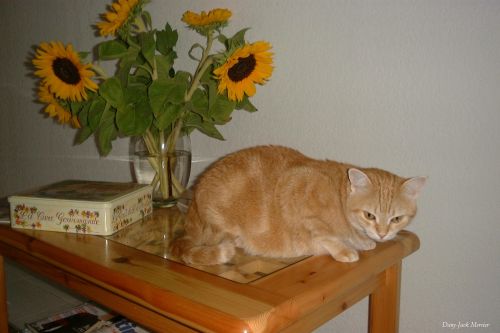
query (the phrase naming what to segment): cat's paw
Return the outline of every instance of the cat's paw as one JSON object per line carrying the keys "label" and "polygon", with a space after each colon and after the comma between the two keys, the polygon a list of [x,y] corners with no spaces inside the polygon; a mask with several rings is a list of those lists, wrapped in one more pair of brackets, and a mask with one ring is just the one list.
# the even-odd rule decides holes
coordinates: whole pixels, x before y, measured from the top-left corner
{"label": "cat's paw", "polygon": [[219,246],[219,259],[218,259],[220,263],[225,263],[230,261],[234,256],[236,252],[236,249],[234,243],[230,241],[223,241]]}
{"label": "cat's paw", "polygon": [[179,238],[172,242],[169,248],[169,252],[171,257],[176,258],[181,258],[183,253],[193,246],[192,241],[189,240],[185,238]]}
{"label": "cat's paw", "polygon": [[359,260],[359,256],[357,251],[353,249],[347,248],[342,250],[333,256],[334,259],[340,262],[354,262]]}
{"label": "cat's paw", "polygon": [[365,241],[360,244],[360,250],[371,250],[375,248],[376,246],[376,242],[370,239]]}

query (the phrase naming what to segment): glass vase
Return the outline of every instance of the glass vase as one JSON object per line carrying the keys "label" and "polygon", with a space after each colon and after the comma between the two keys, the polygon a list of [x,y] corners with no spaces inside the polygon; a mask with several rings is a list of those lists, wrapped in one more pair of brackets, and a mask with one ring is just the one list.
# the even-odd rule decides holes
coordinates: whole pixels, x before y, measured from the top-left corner
{"label": "glass vase", "polygon": [[169,152],[168,145],[163,141],[155,139],[153,148],[151,139],[147,144],[144,137],[136,138],[133,144],[133,168],[135,179],[138,183],[151,184],[153,188],[153,205],[156,207],[167,207],[175,205],[183,193],[186,189],[189,179],[191,168],[191,144],[189,135],[180,135],[176,142],[175,150]]}

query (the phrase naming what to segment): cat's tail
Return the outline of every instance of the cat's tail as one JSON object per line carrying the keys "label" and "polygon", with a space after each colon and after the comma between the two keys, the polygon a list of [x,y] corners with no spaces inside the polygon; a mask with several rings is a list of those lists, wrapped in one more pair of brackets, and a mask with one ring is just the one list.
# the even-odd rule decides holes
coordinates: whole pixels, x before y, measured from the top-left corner
{"label": "cat's tail", "polygon": [[196,201],[194,198],[186,214],[185,229],[185,235],[173,242],[171,248],[171,253],[174,257],[179,259],[188,264],[199,265],[214,265],[228,262],[235,255],[235,244],[231,241],[222,237],[220,231],[209,225],[207,226],[199,217]]}
{"label": "cat's tail", "polygon": [[224,241],[215,245],[202,245],[200,246],[194,245],[192,241],[187,237],[182,237],[174,242],[172,250],[173,255],[183,261],[184,263],[194,265],[215,265],[225,263],[231,260],[235,253],[235,247],[233,243],[229,241]]}

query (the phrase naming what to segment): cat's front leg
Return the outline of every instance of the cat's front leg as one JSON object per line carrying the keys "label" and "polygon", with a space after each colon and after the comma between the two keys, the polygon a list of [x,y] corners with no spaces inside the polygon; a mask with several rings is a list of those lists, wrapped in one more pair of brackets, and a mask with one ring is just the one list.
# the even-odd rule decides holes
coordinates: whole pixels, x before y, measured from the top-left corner
{"label": "cat's front leg", "polygon": [[369,238],[364,238],[358,237],[353,241],[353,245],[356,249],[361,250],[371,250],[375,248],[376,246],[376,242]]}
{"label": "cat's front leg", "polygon": [[361,232],[356,230],[353,230],[349,236],[347,238],[350,245],[355,249],[365,251],[374,249],[376,246],[376,242]]}
{"label": "cat's front leg", "polygon": [[324,249],[336,260],[340,262],[354,262],[359,260],[359,256],[357,251],[353,248],[348,246],[343,242],[337,239],[333,238],[323,238],[319,240],[318,244]]}

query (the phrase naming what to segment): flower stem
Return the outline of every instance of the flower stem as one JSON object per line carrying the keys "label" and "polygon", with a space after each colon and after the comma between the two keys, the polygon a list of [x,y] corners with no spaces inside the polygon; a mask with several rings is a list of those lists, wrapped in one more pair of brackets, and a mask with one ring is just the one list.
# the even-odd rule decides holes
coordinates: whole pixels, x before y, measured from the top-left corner
{"label": "flower stem", "polygon": [[91,64],[91,67],[93,71],[97,74],[98,74],[98,77],[104,80],[106,80],[108,77],[107,73],[105,72],[103,68],[96,64]]}
{"label": "flower stem", "polygon": [[212,63],[213,61],[211,57],[209,57],[209,53],[211,49],[213,42],[213,34],[209,33],[207,36],[207,46],[203,49],[202,58],[201,58],[197,68],[189,90],[184,98],[185,102],[189,101],[199,85],[201,78],[207,69]]}
{"label": "flower stem", "polygon": [[[184,100],[186,102],[190,101],[194,93],[198,87],[200,83],[202,77],[206,71],[211,65],[213,63],[213,59],[209,55],[209,53],[213,43],[213,34],[211,33],[207,35],[207,45],[204,49],[199,63],[196,70],[189,89],[188,90],[185,95]],[[168,139],[168,151],[173,153],[178,138],[181,132],[184,122],[184,118],[187,114],[187,110],[185,110],[176,122],[172,131]]]}
{"label": "flower stem", "polygon": [[150,154],[157,154],[158,152],[158,148],[156,144],[155,143],[156,141],[154,136],[150,130],[149,127],[144,134],[143,137],[143,138],[146,144],[147,149]]}
{"label": "flower stem", "polygon": [[[157,173],[152,183],[159,185],[163,198],[180,195],[185,189],[179,181],[173,174],[173,170],[176,162],[175,150],[177,141],[181,134],[184,123],[184,119],[190,110],[184,110],[175,122],[170,133],[166,139],[163,131],[158,132],[158,138],[149,130],[143,135],[148,151],[156,157],[150,157],[150,163]],[[190,101],[200,84],[201,79],[207,70],[213,63],[213,59],[210,55],[210,50],[214,41],[213,34],[209,33],[207,36],[207,46],[203,50],[202,56],[199,62],[189,87],[184,96],[184,102],[186,103]],[[153,81],[157,79],[156,64],[154,62],[152,76]],[[166,153],[164,150],[165,146],[167,149]]]}
{"label": "flower stem", "polygon": [[144,21],[142,17],[143,16],[139,16],[134,20],[134,24],[135,24],[137,28],[136,32],[141,33],[139,32],[144,32],[148,31],[148,30]]}

